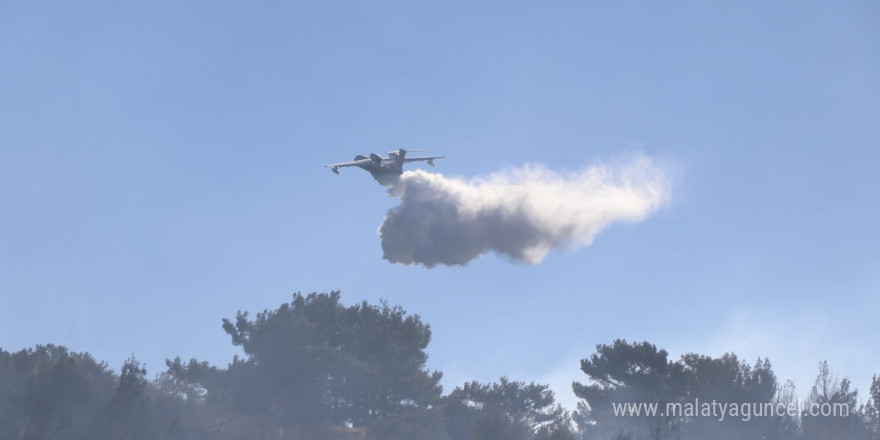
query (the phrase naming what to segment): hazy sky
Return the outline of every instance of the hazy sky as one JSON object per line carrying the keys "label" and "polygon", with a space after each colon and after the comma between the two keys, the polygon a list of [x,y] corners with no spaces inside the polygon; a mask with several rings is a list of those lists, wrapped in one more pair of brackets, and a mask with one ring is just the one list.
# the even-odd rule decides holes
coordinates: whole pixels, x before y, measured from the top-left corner
{"label": "hazy sky", "polygon": [[[428,366],[444,371],[446,391],[468,379],[490,381],[501,376],[552,383],[561,401],[572,403],[568,383],[583,379],[577,360],[616,338],[650,341],[674,354],[735,352],[749,361],[768,356],[781,379],[794,378],[803,397],[823,360],[855,382],[864,397],[871,375],[880,372],[876,325],[880,294],[880,26],[878,2],[449,2],[144,2],[30,2],[0,2],[0,348],[13,351],[49,341],[90,353],[117,369],[131,353],[146,361],[150,376],[164,369],[164,358],[178,355],[225,365],[236,351],[219,323],[240,309],[254,312],[289,301],[293,292],[342,290],[345,304],[385,299],[421,316],[434,331]],[[528,266],[491,254],[464,267],[404,267],[383,261],[377,229],[393,200],[365,172],[350,168],[337,177],[322,165],[405,146],[445,156],[435,170],[451,176],[474,177],[533,162],[564,173],[638,152],[677,165],[671,203],[641,223],[611,225],[588,248],[551,252],[540,265]]]}

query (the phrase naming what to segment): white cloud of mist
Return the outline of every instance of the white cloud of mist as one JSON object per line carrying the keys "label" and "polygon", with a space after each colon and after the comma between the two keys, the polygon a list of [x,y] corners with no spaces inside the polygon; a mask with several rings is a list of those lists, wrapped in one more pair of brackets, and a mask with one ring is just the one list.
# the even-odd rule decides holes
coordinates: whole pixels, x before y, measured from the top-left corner
{"label": "white cloud of mist", "polygon": [[614,222],[639,222],[662,207],[670,199],[671,185],[670,172],[649,157],[638,155],[621,164],[591,166],[579,172],[562,175],[538,165],[529,165],[493,174],[487,177],[466,180],[418,170],[405,172],[389,190],[390,195],[401,198],[401,203],[388,211],[378,231],[386,261],[405,265],[420,264],[430,268],[439,265],[463,265],[491,251],[510,257],[514,261],[530,264],[540,263],[550,250],[589,245],[600,231]]}

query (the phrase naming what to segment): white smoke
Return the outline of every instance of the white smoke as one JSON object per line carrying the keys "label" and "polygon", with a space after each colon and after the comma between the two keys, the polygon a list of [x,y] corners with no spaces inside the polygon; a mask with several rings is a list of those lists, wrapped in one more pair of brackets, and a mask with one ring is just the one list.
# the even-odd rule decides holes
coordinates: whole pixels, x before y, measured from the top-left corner
{"label": "white smoke", "polygon": [[668,172],[648,157],[636,156],[625,164],[593,166],[576,173],[561,175],[539,165],[529,165],[493,174],[485,178],[466,180],[418,170],[405,172],[388,192],[394,197],[400,197],[402,203],[388,211],[378,231],[386,261],[405,265],[420,264],[430,268],[439,265],[464,265],[490,251],[505,255],[518,262],[537,265],[553,248],[571,248],[590,244],[599,232],[615,221],[639,222],[670,200],[671,180]]}

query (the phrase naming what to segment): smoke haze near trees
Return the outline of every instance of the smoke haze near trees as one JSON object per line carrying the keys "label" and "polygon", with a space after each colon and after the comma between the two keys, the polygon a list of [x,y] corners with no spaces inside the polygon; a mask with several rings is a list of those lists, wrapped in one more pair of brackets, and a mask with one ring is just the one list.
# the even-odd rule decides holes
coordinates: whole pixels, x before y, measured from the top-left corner
{"label": "smoke haze near trees", "polygon": [[[699,439],[880,440],[880,380],[876,375],[864,399],[822,361],[815,384],[800,401],[790,382],[780,382],[766,358],[749,363],[730,353],[716,358],[691,352],[676,360],[651,343],[619,340],[599,345],[580,362],[584,377],[573,384],[572,391],[580,400],[577,409],[567,412],[547,385],[501,378],[496,383],[466,382],[445,394],[439,383],[442,373],[426,368],[431,329],[420,317],[388,303],[342,305],[340,293],[294,295],[292,301],[253,316],[244,311],[222,321],[222,328],[245,353],[222,368],[197,360],[168,359],[166,369],[149,381],[144,365],[132,355],[115,374],[107,364],[57,345],[43,345],[13,353],[0,349],[0,439],[276,439],[548,440]],[[624,403],[686,404],[693,401],[807,406],[834,404],[846,409],[846,416],[821,416],[801,410],[795,413],[750,418],[728,417],[723,420],[691,414],[616,414],[614,407]]]}

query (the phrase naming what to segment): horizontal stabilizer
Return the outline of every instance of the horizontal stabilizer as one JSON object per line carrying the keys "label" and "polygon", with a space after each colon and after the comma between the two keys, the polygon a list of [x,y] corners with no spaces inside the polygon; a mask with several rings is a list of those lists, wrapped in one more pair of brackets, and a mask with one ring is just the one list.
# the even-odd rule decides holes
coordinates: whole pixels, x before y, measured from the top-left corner
{"label": "horizontal stabilizer", "polygon": [[419,152],[426,151],[423,149],[407,149],[401,148],[401,149],[393,151],[389,151],[388,153],[397,153],[404,152],[405,155],[405,153],[414,152]]}

